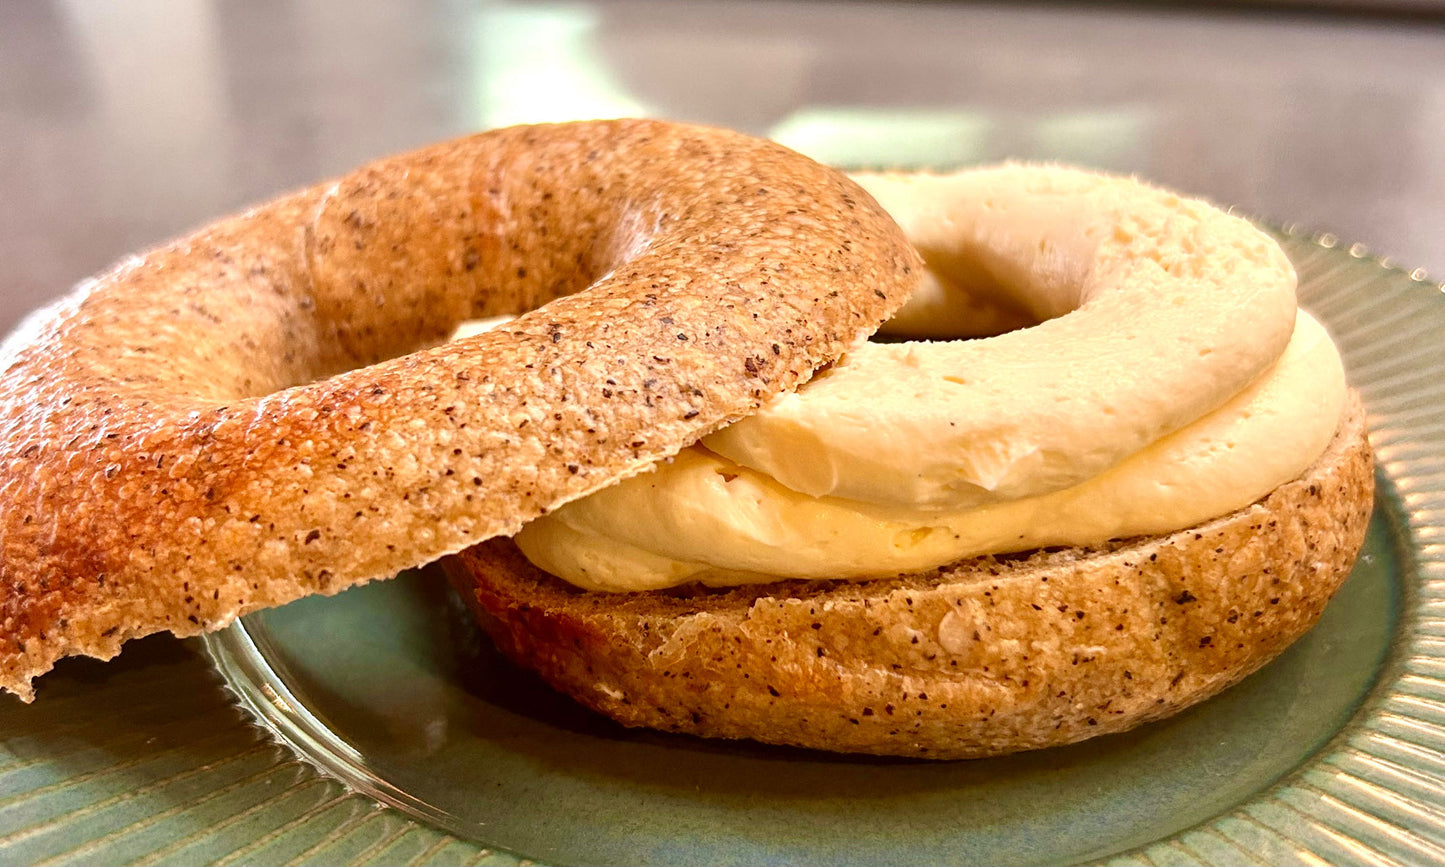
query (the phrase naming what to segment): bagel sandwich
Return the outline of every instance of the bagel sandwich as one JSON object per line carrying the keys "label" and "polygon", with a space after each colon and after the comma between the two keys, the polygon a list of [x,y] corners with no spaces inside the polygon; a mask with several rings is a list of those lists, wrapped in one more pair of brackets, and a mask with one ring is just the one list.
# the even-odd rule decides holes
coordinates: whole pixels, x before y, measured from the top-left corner
{"label": "bagel sandwich", "polygon": [[[306,595],[329,594],[440,558],[505,653],[587,704],[632,725],[847,751],[949,757],[999,754],[1126,728],[1199,700],[1256,668],[1311,625],[1358,550],[1370,499],[1369,450],[1359,412],[1320,326],[1295,310],[1293,274],[1276,245],[1239,219],[1142,184],[1049,167],[1013,167],[941,178],[842,176],[775,145],[723,131],[646,120],[501,129],[382,161],[264,205],[121,263],[23,324],[0,351],[0,686],[30,700],[33,680],[65,655],[114,656],[126,639],[162,630],[189,636]],[[465,320],[520,313],[505,326],[448,342]],[[889,317],[891,330],[932,341],[864,342]]]}
{"label": "bagel sandwich", "polygon": [[1295,274],[1277,244],[1246,222],[1204,204],[1132,181],[1055,167],[1008,166],[943,176],[858,176],[901,224],[930,267],[923,286],[885,328],[917,339],[857,345],[813,381],[647,471],[552,511],[511,539],[494,539],[442,561],[453,583],[502,653],[583,704],[629,726],[827,750],[944,759],[982,757],[1070,743],[1160,719],[1214,695],[1267,663],[1311,628],[1349,573],[1363,540],[1373,501],[1373,465],[1363,411],[1324,328],[1294,305]]}

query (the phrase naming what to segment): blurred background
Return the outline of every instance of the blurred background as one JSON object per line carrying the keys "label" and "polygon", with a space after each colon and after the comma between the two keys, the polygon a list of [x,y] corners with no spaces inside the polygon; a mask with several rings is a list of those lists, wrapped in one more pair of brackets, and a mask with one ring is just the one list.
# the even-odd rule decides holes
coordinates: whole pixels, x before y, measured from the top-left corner
{"label": "blurred background", "polygon": [[0,333],[33,307],[118,258],[276,193],[339,173],[367,159],[476,130],[513,123],[645,114],[724,125],[776,139],[835,165],[941,168],[1003,159],[1058,160],[1137,175],[1236,207],[1263,220],[1331,234],[1440,280],[1445,262],[1445,2],[1153,4],[761,2],[489,2],[485,0],[0,0]]}

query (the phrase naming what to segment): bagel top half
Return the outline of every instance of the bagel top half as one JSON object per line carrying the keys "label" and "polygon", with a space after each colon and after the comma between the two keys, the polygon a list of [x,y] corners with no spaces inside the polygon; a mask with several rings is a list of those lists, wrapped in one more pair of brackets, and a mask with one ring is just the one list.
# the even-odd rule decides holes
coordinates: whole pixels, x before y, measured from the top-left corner
{"label": "bagel top half", "polygon": [[[0,684],[29,700],[32,680],[65,655],[113,656],[127,638],[163,630],[183,635],[219,628],[245,612],[383,577],[516,529],[528,520],[646,467],[798,384],[895,311],[919,279],[921,265],[891,220],[852,181],[776,145],[727,132],[643,120],[502,129],[391,158],[221,222],[116,266],[25,323],[0,349]],[[458,343],[442,342],[463,319],[528,311],[505,327]]]}

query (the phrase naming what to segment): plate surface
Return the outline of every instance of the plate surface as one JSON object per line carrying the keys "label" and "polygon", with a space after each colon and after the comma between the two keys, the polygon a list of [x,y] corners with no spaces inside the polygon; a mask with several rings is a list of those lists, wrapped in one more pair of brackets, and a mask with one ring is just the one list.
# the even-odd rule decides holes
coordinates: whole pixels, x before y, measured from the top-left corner
{"label": "plate surface", "polygon": [[[1422,711],[1434,707],[1427,683],[1401,679],[1420,590],[1416,548],[1408,528],[1413,475],[1391,465],[1386,444],[1397,422],[1381,404],[1400,397],[1424,356],[1398,363],[1409,351],[1429,352],[1427,327],[1415,338],[1400,329],[1422,328],[1387,290],[1407,291],[1418,304],[1426,292],[1373,263],[1324,247],[1294,244],[1304,274],[1302,296],[1337,332],[1382,441],[1384,488],[1360,564],[1317,628],[1276,662],[1217,699],[1160,724],[1062,749],[976,762],[932,763],[860,759],[627,731],[580,709],[494,656],[436,575],[424,573],[258,614],[212,642],[213,652],[235,688],[310,759],[355,787],[463,837],[531,857],[565,863],[1067,863],[1096,860],[1172,838],[1202,860],[1273,854],[1232,824],[1248,821],[1288,842],[1320,825],[1343,850],[1331,851],[1310,838],[1297,841],[1327,860],[1364,856],[1379,833],[1423,856],[1441,852],[1429,829],[1389,831],[1391,818],[1336,806],[1341,788],[1394,805],[1400,786],[1377,791],[1379,777],[1348,775],[1334,759],[1370,762],[1333,742],[1362,708],[1385,667],[1394,690],[1410,682],[1418,695],[1388,699]],[[1208,842],[1185,843],[1180,837],[1196,827],[1214,832]],[[1430,410],[1427,392],[1405,398],[1411,409]],[[1243,807],[1247,818],[1218,819]],[[1359,722],[1371,720],[1381,694]]]}
{"label": "plate surface", "polygon": [[[864,759],[627,731],[574,706],[493,655],[435,574],[425,572],[252,616],[205,641],[208,651],[245,706],[308,763],[242,721],[209,671],[183,645],[158,638],[137,643],[115,665],[70,662],[46,681],[47,699],[32,707],[0,703],[0,862],[504,863],[523,857],[564,863],[1430,863],[1445,860],[1445,701],[1445,392],[1445,300],[1438,287],[1320,239],[1284,239],[1301,275],[1301,297],[1336,333],[1353,383],[1364,393],[1380,467],[1380,493],[1361,562],[1316,629],[1264,670],[1217,698],[1170,720],[1067,748],[976,762],[941,763]],[[101,718],[73,711],[94,706],[112,710]]]}

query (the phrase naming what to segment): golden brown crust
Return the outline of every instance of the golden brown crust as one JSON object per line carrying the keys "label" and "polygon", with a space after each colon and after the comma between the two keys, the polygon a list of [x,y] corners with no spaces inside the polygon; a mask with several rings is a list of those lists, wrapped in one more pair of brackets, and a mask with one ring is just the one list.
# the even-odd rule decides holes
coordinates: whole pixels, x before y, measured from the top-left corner
{"label": "golden brown crust", "polygon": [[[30,322],[0,350],[0,684],[28,698],[31,679],[68,653],[110,657],[127,638],[165,629],[184,635],[222,626],[246,611],[383,577],[497,534],[665,456],[799,382],[898,307],[917,280],[918,263],[891,220],[852,182],[775,145],[717,130],[641,121],[507,128],[370,164],[337,182],[298,192],[121,264]],[[530,309],[566,297],[487,336],[436,347],[460,319]]]}
{"label": "golden brown crust", "polygon": [[1244,510],[1170,536],[1126,541],[1106,549],[1045,551],[1018,558],[978,558],[929,573],[865,582],[785,583],[728,590],[608,595],[578,591],[531,566],[507,540],[492,541],[443,562],[503,651],[584,703],[629,725],[843,751],[945,758],[977,757],[1068,743],[1163,717],[1219,692],[1264,664],[1310,628],[1347,575],[1363,540],[1373,499],[1373,466],[1362,409],[1352,397],[1349,415],[1325,454],[1304,475]]}

